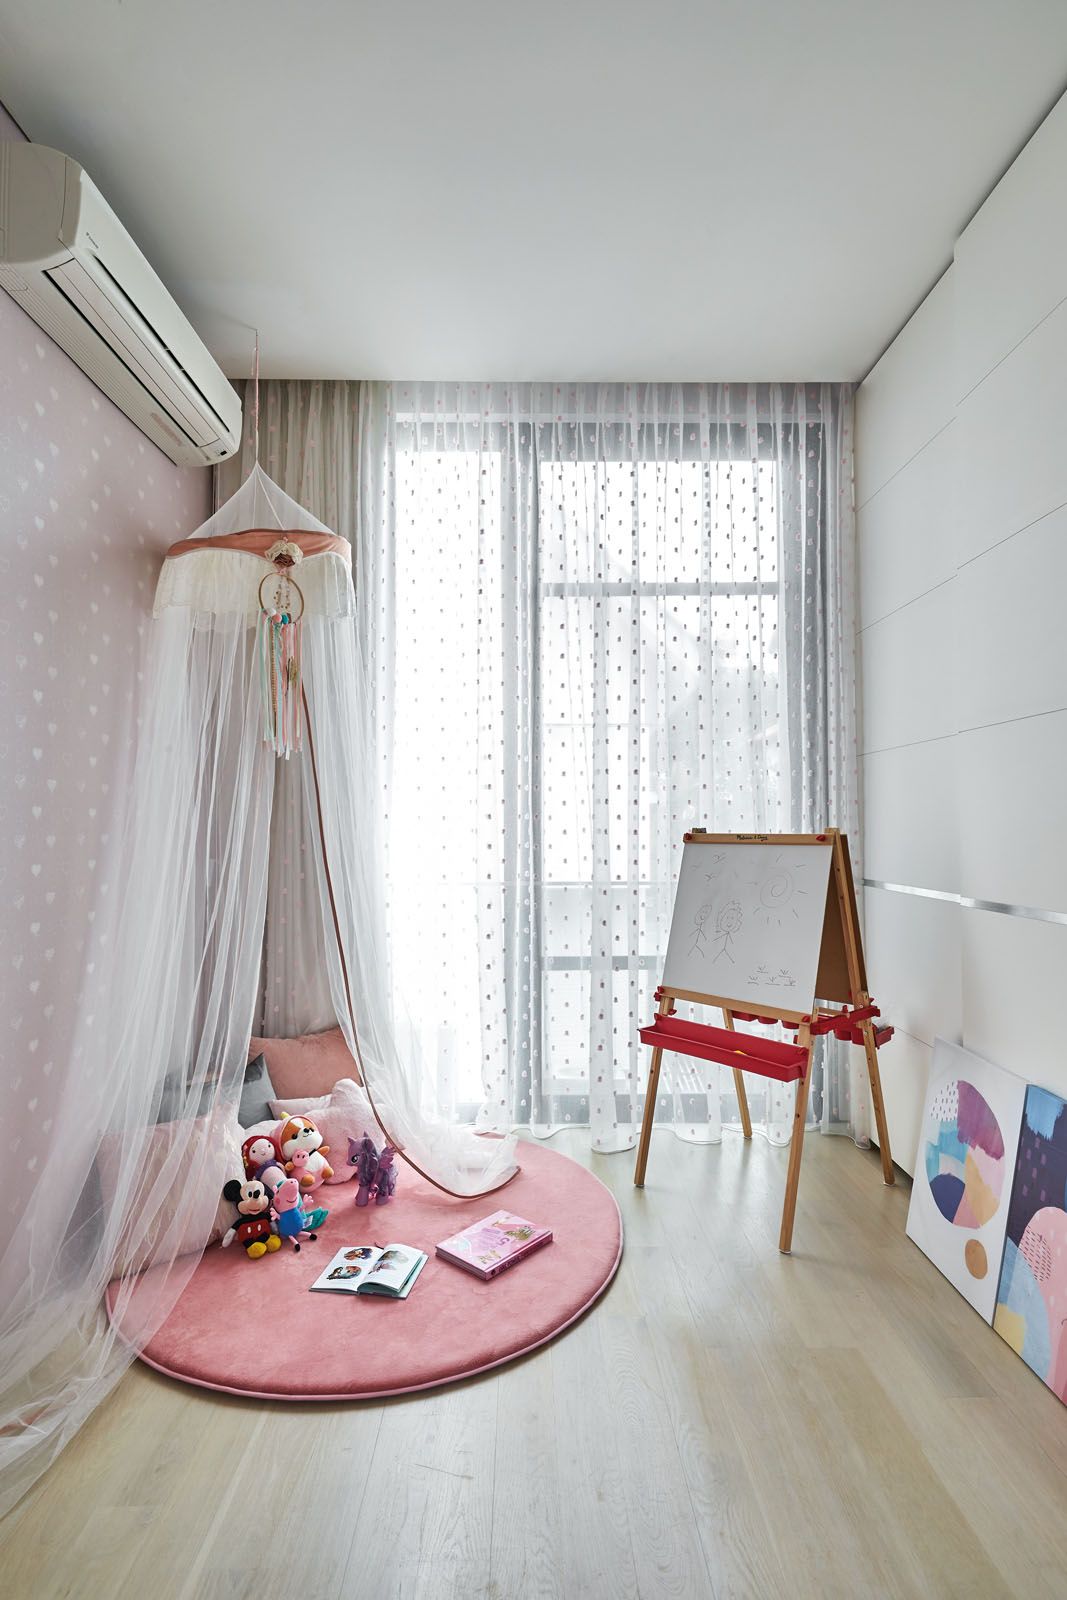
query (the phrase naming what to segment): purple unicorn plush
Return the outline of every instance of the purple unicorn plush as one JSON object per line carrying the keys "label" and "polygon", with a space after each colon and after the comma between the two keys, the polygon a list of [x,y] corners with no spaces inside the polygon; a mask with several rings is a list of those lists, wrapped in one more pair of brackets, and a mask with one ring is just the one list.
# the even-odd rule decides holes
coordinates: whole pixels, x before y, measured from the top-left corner
{"label": "purple unicorn plush", "polygon": [[373,1197],[379,1205],[387,1203],[394,1193],[397,1180],[394,1148],[387,1143],[380,1152],[366,1131],[361,1140],[357,1141],[349,1137],[349,1164],[356,1166],[359,1183],[355,1204],[364,1208]]}
{"label": "purple unicorn plush", "polygon": [[397,1178],[394,1148],[386,1144],[379,1155],[374,1184],[377,1205],[385,1204],[391,1199],[396,1186]]}
{"label": "purple unicorn plush", "polygon": [[379,1153],[373,1141],[365,1131],[363,1137],[359,1142],[349,1137],[349,1164],[356,1166],[359,1183],[355,1204],[363,1208],[368,1204],[374,1189],[379,1161]]}

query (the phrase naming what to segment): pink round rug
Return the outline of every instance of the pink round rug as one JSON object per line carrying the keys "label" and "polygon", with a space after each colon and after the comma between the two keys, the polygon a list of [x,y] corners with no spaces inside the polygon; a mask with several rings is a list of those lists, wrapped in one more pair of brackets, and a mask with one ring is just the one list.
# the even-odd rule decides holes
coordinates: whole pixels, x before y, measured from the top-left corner
{"label": "pink round rug", "polygon": [[[401,1164],[396,1198],[384,1207],[355,1208],[355,1182],[318,1191],[331,1214],[315,1241],[250,1260],[239,1246],[209,1248],[163,1326],[139,1355],[147,1364],[172,1377],[200,1386],[247,1396],[294,1401],[379,1398],[431,1387],[484,1371],[538,1347],[574,1322],[603,1292],[615,1274],[622,1251],[622,1221],[613,1195],[592,1173],[569,1158],[538,1144],[521,1143],[522,1172],[498,1194],[471,1200],[451,1200]],[[308,1292],[326,1262],[345,1244],[392,1242],[419,1246],[431,1257],[406,1301]],[[552,1228],[554,1241],[488,1283],[434,1256],[435,1243],[501,1208]]]}

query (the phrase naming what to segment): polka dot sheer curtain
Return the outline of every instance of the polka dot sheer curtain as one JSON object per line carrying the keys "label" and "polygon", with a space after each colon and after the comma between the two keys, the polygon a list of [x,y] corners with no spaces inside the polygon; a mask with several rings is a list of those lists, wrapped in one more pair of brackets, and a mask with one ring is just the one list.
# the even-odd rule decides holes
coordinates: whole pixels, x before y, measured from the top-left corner
{"label": "polka dot sheer curtain", "polygon": [[[718,831],[801,831],[829,824],[847,829],[859,878],[850,391],[834,385],[595,385],[372,383],[361,387],[356,602],[371,686],[373,761],[382,800],[393,984],[405,992],[431,1096],[441,1111],[499,1131],[524,1124],[543,1136],[569,1124],[588,1125],[595,1150],[627,1150],[637,1141],[648,1058],[637,1028],[650,1017],[666,945],[683,831],[696,824]],[[727,1070],[671,1055],[656,1118],[687,1140],[717,1142],[737,1111]],[[816,1124],[867,1141],[866,1099],[855,1054],[833,1041],[819,1051],[811,1101]],[[770,1081],[750,1096],[754,1120],[772,1142],[787,1142],[792,1107],[787,1087]]]}

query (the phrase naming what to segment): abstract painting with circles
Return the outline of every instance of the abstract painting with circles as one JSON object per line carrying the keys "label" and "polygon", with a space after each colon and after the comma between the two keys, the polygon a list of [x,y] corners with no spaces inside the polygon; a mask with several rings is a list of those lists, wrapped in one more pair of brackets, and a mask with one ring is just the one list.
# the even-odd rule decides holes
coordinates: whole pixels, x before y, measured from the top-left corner
{"label": "abstract painting with circles", "polygon": [[928,1083],[906,1233],[987,1321],[993,1320],[1026,1087],[1023,1079],[955,1045],[937,1038]]}
{"label": "abstract painting with circles", "polygon": [[1028,1087],[1007,1220],[1007,1230],[993,1326],[1061,1401],[1067,1402],[1067,1101],[1041,1087]]}

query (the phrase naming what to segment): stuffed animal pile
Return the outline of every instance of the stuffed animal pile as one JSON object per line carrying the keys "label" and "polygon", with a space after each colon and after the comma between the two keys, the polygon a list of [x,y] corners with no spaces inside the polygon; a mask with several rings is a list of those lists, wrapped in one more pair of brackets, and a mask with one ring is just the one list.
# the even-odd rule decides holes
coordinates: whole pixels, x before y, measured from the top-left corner
{"label": "stuffed animal pile", "polygon": [[333,1173],[325,1158],[328,1151],[315,1124],[306,1117],[288,1117],[271,1133],[248,1136],[242,1146],[245,1181],[233,1179],[224,1184],[223,1196],[234,1205],[237,1217],[221,1241],[225,1248],[237,1238],[251,1260],[278,1250],[285,1238],[299,1251],[301,1239],[313,1240],[330,1213],[324,1208],[314,1205],[309,1196]]}
{"label": "stuffed animal pile", "polygon": [[[222,1240],[224,1248],[237,1239],[252,1260],[277,1251],[286,1238],[298,1252],[302,1240],[313,1240],[330,1213],[312,1202],[314,1191],[335,1174],[325,1158],[330,1151],[314,1122],[306,1116],[288,1116],[270,1132],[250,1135],[241,1146],[245,1180],[232,1179],[223,1187],[223,1195],[235,1208],[236,1218]],[[394,1148],[387,1143],[380,1152],[366,1131],[359,1142],[349,1137],[349,1164],[356,1166],[359,1182],[355,1203],[362,1208],[373,1199],[378,1206],[390,1201],[397,1183]]]}

